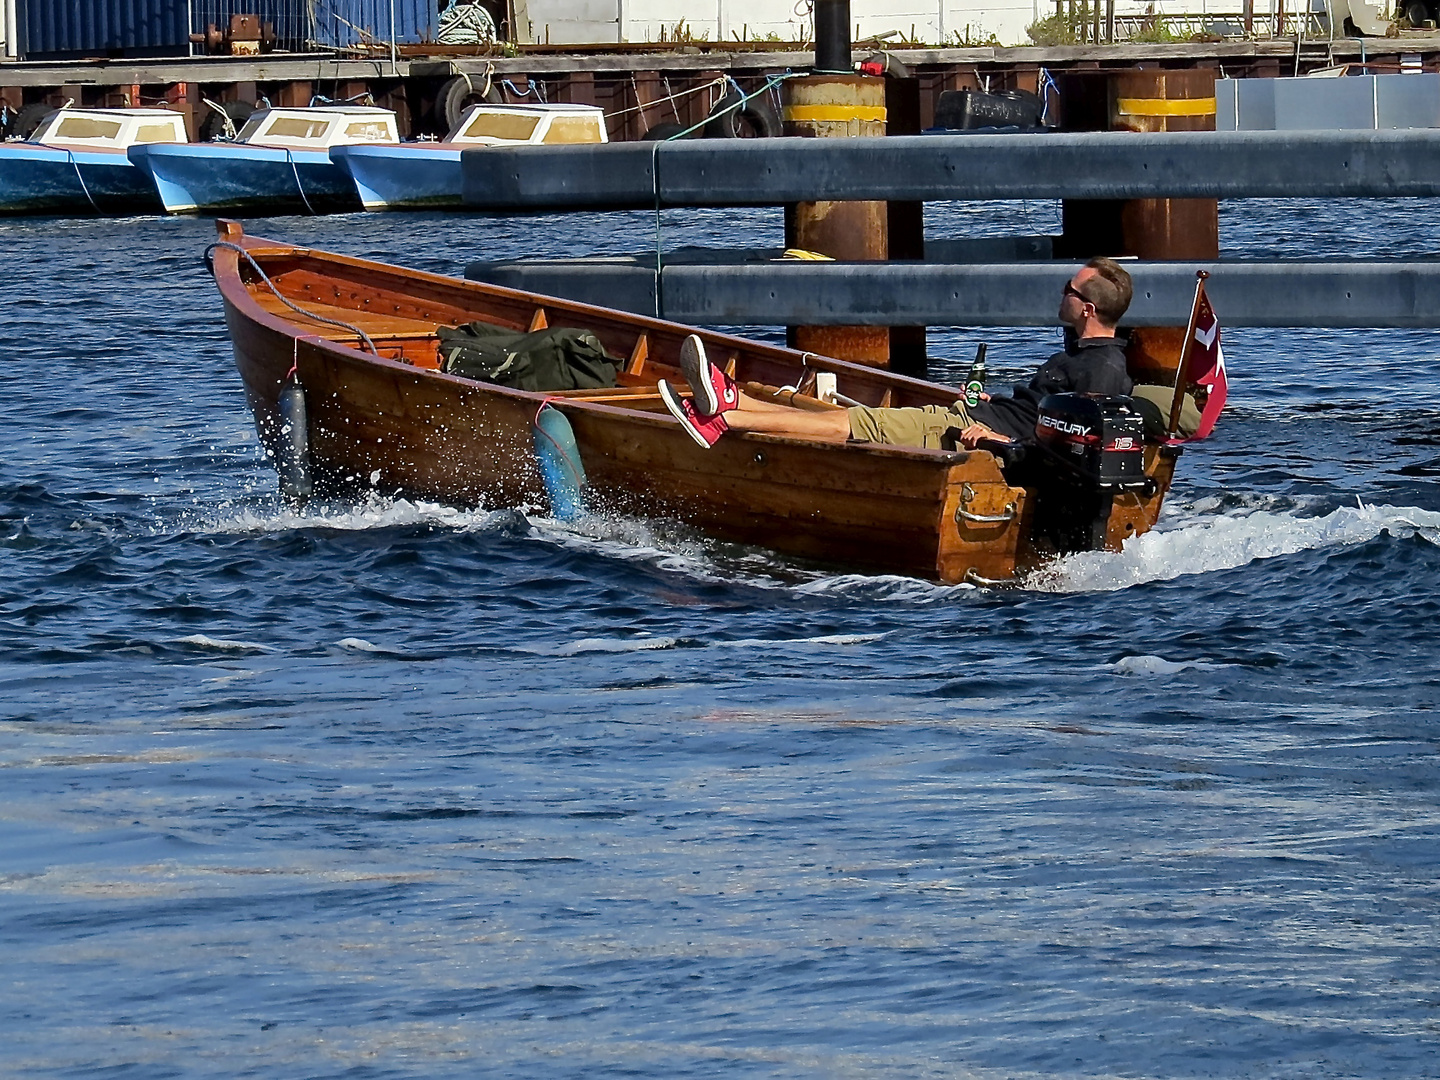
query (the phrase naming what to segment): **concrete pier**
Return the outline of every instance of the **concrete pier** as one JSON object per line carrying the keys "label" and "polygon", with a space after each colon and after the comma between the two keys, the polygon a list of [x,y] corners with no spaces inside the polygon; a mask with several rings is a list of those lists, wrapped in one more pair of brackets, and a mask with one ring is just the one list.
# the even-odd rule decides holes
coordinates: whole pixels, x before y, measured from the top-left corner
{"label": "concrete pier", "polygon": [[958,134],[827,140],[788,139],[681,142],[661,144],[466,150],[464,156],[466,204],[478,209],[527,210],[650,208],[656,206],[655,156],[660,161],[658,199],[663,206],[760,206],[814,199],[859,200],[1134,199],[1138,198],[1391,197],[1440,195],[1440,130],[1290,132],[1286,131],[1135,133]]}
{"label": "concrete pier", "polygon": [[[955,263],[831,263],[772,262],[731,252],[711,260],[693,251],[662,267],[662,300],[657,309],[654,257],[471,264],[467,278],[701,325],[891,325],[895,324],[979,326],[1053,325],[1060,290],[1080,264],[1071,261]],[[1381,327],[1440,327],[1440,262],[1358,261],[1136,262],[1128,264],[1136,285],[1135,299],[1125,321],[1131,327],[1184,326],[1190,312],[1197,269],[1209,270],[1207,289],[1226,326]]]}

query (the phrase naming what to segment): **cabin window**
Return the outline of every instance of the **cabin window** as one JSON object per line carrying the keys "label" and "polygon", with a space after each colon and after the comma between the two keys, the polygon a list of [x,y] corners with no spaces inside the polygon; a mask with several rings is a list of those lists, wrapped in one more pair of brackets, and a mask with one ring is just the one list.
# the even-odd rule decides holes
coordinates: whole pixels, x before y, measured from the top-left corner
{"label": "cabin window", "polygon": [[185,141],[175,125],[169,122],[157,124],[144,124],[138,127],[134,141],[140,144]]}
{"label": "cabin window", "polygon": [[353,122],[345,128],[344,136],[348,139],[358,141],[395,141],[388,124],[384,120]]}
{"label": "cabin window", "polygon": [[602,141],[598,118],[584,115],[576,116],[556,115],[551,118],[551,124],[543,139],[545,144],[567,144],[598,143]]}
{"label": "cabin window", "polygon": [[241,127],[236,137],[237,141],[244,142],[248,141],[256,134],[268,115],[263,112],[257,112]]}
{"label": "cabin window", "polygon": [[101,139],[114,140],[119,133],[122,126],[120,122],[102,120],[88,117],[78,116],[63,119],[51,138],[72,139]]}
{"label": "cabin window", "polygon": [[480,112],[472,121],[463,134],[463,138],[479,138],[484,137],[515,141],[528,141],[538,125],[540,117],[532,114],[518,113]]}
{"label": "cabin window", "polygon": [[319,140],[324,137],[332,121],[328,119],[314,119],[282,116],[275,119],[265,132],[267,137],[279,137],[309,140]]}

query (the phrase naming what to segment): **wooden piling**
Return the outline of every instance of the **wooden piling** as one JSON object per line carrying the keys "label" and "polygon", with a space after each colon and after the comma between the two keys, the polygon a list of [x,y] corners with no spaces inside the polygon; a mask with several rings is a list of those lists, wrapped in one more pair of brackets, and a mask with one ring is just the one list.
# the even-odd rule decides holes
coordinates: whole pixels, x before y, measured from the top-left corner
{"label": "wooden piling", "polygon": [[[886,130],[885,79],[874,76],[818,74],[786,82],[784,92],[784,135],[802,137],[835,138],[884,135]],[[889,259],[887,202],[838,202],[824,201],[789,204],[785,207],[785,246],[804,249],[846,261],[883,261]],[[787,327],[787,339],[791,347],[881,367],[890,363],[890,333],[886,327],[835,326],[813,327]]]}
{"label": "wooden piling", "polygon": [[[925,257],[924,242],[924,203],[920,201],[892,201],[887,204],[887,240],[888,258],[892,260],[923,261]],[[921,130],[921,88],[918,78],[886,76],[885,80],[886,130],[891,135],[919,134]],[[889,367],[899,373],[923,377],[926,371],[927,349],[926,326],[889,327]]]}
{"label": "wooden piling", "polygon": [[199,88],[195,83],[177,82],[166,88],[164,99],[167,107],[182,114],[188,137],[191,141],[197,140],[199,123],[195,110],[199,97]]}
{"label": "wooden piling", "polygon": [[[1199,68],[1187,70],[1146,69],[1112,72],[1071,72],[1059,77],[1063,131],[1123,130],[1144,131],[1215,130],[1215,69]],[[1069,258],[1124,255],[1146,259],[1198,261],[1218,259],[1218,201],[1211,199],[1141,199],[1137,200],[1064,200],[1062,207],[1063,236],[1056,246],[1056,255]]]}
{"label": "wooden piling", "polygon": [[[1217,199],[1066,200],[1062,204],[1063,235],[1054,248],[1057,257],[1088,258],[1100,255],[1133,256],[1147,260],[1213,262],[1219,259]],[[1148,69],[1067,75],[1061,79],[1062,125],[1066,130],[1129,130],[1138,132],[1215,130],[1215,71],[1212,67],[1183,70]],[[1160,382],[1172,378],[1184,345],[1184,327],[1160,327],[1134,331],[1130,367]]]}

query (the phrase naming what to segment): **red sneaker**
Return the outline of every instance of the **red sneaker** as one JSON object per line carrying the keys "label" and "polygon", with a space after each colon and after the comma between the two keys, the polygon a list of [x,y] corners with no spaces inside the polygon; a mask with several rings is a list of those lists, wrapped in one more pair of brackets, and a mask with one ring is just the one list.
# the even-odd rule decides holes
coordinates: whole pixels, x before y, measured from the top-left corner
{"label": "red sneaker", "polygon": [[664,403],[669,411],[700,446],[709,450],[728,429],[729,425],[719,413],[701,417],[690,399],[683,398],[664,380],[659,380],[658,389]]}
{"label": "red sneaker", "polygon": [[725,372],[708,361],[703,343],[697,335],[690,335],[682,343],[679,354],[681,368],[694,393],[694,410],[702,416],[716,415],[738,407],[739,393],[735,383]]}

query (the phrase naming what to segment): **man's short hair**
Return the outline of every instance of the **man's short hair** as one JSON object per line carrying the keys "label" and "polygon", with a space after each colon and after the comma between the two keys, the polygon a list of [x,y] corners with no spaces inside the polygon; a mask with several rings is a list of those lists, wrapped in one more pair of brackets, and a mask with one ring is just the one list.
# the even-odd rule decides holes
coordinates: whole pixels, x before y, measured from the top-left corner
{"label": "man's short hair", "polygon": [[1094,305],[1098,319],[1108,327],[1114,327],[1127,311],[1133,296],[1133,287],[1130,275],[1125,269],[1112,259],[1098,256],[1086,263],[1086,267],[1096,271],[1096,276],[1087,283],[1084,298]]}

